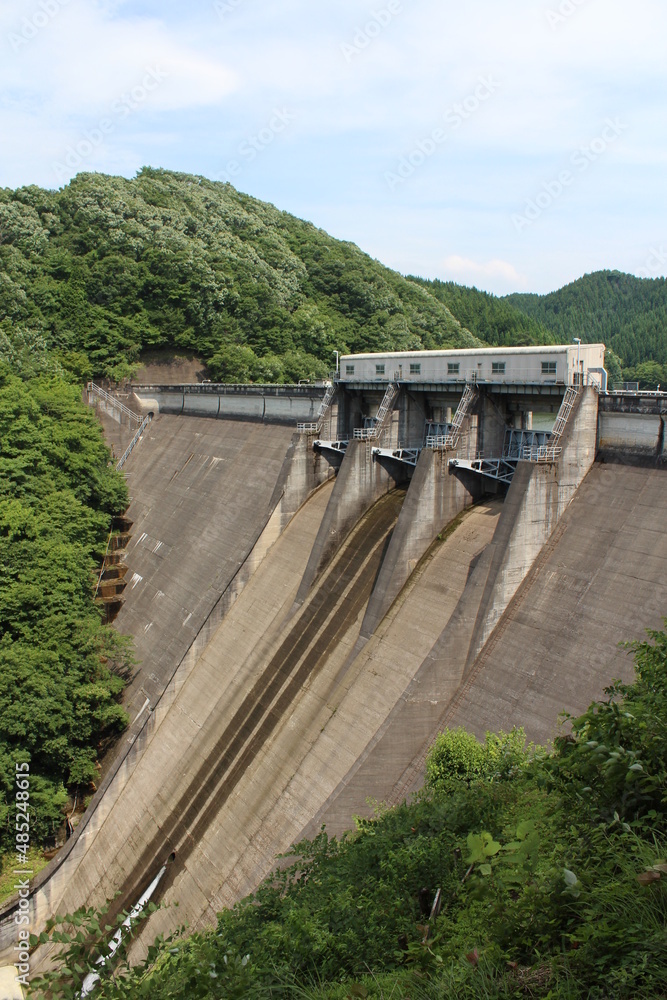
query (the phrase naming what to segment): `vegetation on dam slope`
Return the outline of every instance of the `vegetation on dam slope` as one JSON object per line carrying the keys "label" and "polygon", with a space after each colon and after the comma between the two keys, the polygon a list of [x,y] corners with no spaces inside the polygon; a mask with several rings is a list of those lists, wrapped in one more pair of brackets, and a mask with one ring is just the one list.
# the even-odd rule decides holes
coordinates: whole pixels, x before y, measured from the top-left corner
{"label": "vegetation on dam slope", "polygon": [[10,851],[15,845],[15,764],[30,764],[30,826],[33,846],[50,840],[64,821],[65,787],[88,789],[97,776],[96,761],[106,741],[126,725],[126,715],[117,701],[124,682],[113,670],[123,665],[128,653],[120,637],[104,624],[93,600],[95,573],[105,551],[112,516],[127,506],[127,490],[123,477],[108,465],[110,455],[95,415],[82,404],[80,388],[63,379],[49,358],[34,342],[23,356],[13,356],[11,367],[0,359],[0,851]]}

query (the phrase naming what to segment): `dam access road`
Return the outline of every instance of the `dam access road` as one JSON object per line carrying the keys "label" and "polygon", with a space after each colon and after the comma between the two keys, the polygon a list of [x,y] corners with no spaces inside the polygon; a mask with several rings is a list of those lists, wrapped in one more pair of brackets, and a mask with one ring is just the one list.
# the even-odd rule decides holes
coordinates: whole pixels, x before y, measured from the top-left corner
{"label": "dam access road", "polygon": [[[210,405],[216,387],[196,394],[209,416],[198,415],[195,396],[176,415],[154,387],[135,387],[130,402],[140,412],[150,406],[154,418],[125,465],[132,501],[127,514],[126,579],[117,626],[135,636],[140,662],[126,696],[133,722],[76,833],[32,887],[30,915],[37,932],[51,915],[101,903],[118,892],[116,907],[129,908],[171,857],[158,897],[168,905],[151,916],[132,948],[137,957],[155,935],[185,922],[194,928],[213,924],[216,912],[253,890],[274,865],[275,856],[325,823],[332,833],[351,827],[353,814],[369,812],[368,799],[394,803],[420,786],[427,749],[441,727],[463,724],[476,733],[523,724],[529,738],[544,743],[555,734],[560,710],[582,711],[615,676],[630,677],[631,665],[617,643],[642,638],[645,627],[659,628],[667,605],[665,514],[664,419],[661,400],[634,414],[601,411],[599,391],[592,384],[541,396],[534,385],[500,396],[479,385],[464,399],[459,385],[389,390],[375,386],[337,386],[322,413],[304,393],[285,394],[275,419],[261,400],[250,419],[236,419],[229,407],[249,408],[248,393]],[[561,433],[548,454],[520,415],[542,404]],[[512,467],[507,483],[474,469],[482,441],[486,452]],[[444,418],[449,400],[459,419],[457,433],[425,446],[424,424],[456,425]],[[11,903],[0,917],[0,945],[7,958],[14,943]],[[502,454],[510,426],[524,441],[526,459]],[[309,422],[296,431],[283,415],[295,409]],[[35,957],[35,970],[49,958],[43,948]]]}

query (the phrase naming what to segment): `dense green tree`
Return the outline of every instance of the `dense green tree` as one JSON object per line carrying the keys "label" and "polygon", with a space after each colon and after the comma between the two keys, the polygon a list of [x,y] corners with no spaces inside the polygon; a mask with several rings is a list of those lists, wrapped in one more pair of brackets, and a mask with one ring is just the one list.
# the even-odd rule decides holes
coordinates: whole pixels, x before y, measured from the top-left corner
{"label": "dense green tree", "polygon": [[[30,826],[36,843],[51,835],[61,820],[66,786],[88,786],[97,776],[96,762],[103,744],[126,726],[126,716],[118,701],[124,682],[113,667],[125,665],[128,656],[122,639],[104,625],[93,601],[94,573],[103,556],[112,516],[128,505],[125,481],[109,466],[109,453],[94,415],[83,405],[79,388],[65,381],[51,358],[42,351],[42,341],[18,336],[0,342],[0,351],[24,377],[14,374],[5,360],[0,360],[0,801],[4,807],[13,796],[14,763],[29,761],[34,815]],[[14,841],[5,809],[0,833],[0,847],[9,847]]]}
{"label": "dense green tree", "polygon": [[549,295],[513,294],[503,300],[550,329],[561,342],[569,342],[574,337],[580,337],[584,343],[603,342],[623,361],[625,377],[631,377],[631,369],[643,362],[653,361],[663,366],[667,363],[667,278],[641,279],[616,271],[600,271],[585,276]]}
{"label": "dense green tree", "polygon": [[541,322],[527,315],[506,300],[476,289],[458,285],[453,282],[429,281],[413,278],[429,290],[438,300],[442,301],[457,319],[476,336],[489,345],[514,347],[541,344],[560,343],[559,335]]}
{"label": "dense green tree", "polygon": [[280,378],[319,376],[331,369],[334,350],[471,346],[478,342],[429,291],[385,268],[351,244],[338,242],[313,226],[234,190],[231,186],[188,175],[145,168],[134,180],[83,173],[59,192],[44,192],[35,187],[0,191],[0,325],[8,333],[16,322],[30,325],[62,359],[85,356],[94,375],[125,378],[144,349],[162,347],[189,349],[210,362],[216,378],[259,380],[276,371]]}

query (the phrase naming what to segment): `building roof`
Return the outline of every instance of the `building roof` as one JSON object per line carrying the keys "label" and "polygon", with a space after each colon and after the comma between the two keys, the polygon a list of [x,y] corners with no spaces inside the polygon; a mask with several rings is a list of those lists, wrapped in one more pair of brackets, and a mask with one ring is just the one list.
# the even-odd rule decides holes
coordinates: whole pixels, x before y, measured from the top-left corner
{"label": "building roof", "polygon": [[[525,355],[565,353],[577,349],[577,344],[566,344],[564,345],[541,345],[521,347],[493,347],[477,348],[430,350],[391,352],[377,352],[342,355],[340,360],[351,358],[363,360],[381,357],[400,359],[405,358],[452,356],[461,357],[469,356],[518,354]],[[581,350],[595,348],[605,349],[605,344],[585,344],[581,343]]]}

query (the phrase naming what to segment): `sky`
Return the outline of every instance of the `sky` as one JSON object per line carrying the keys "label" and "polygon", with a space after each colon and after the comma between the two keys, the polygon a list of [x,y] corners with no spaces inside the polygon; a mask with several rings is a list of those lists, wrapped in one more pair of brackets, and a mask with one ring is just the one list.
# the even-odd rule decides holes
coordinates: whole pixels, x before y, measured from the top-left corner
{"label": "sky", "polygon": [[667,164],[667,5],[664,0],[415,0],[188,0],[4,0],[0,6],[0,186],[14,188],[30,184],[56,189],[84,170],[132,176],[145,165],[197,174],[225,182],[309,221],[401,272],[467,284],[501,295],[514,291],[549,292],[589,272],[609,267],[648,278],[667,274],[666,168]]}

